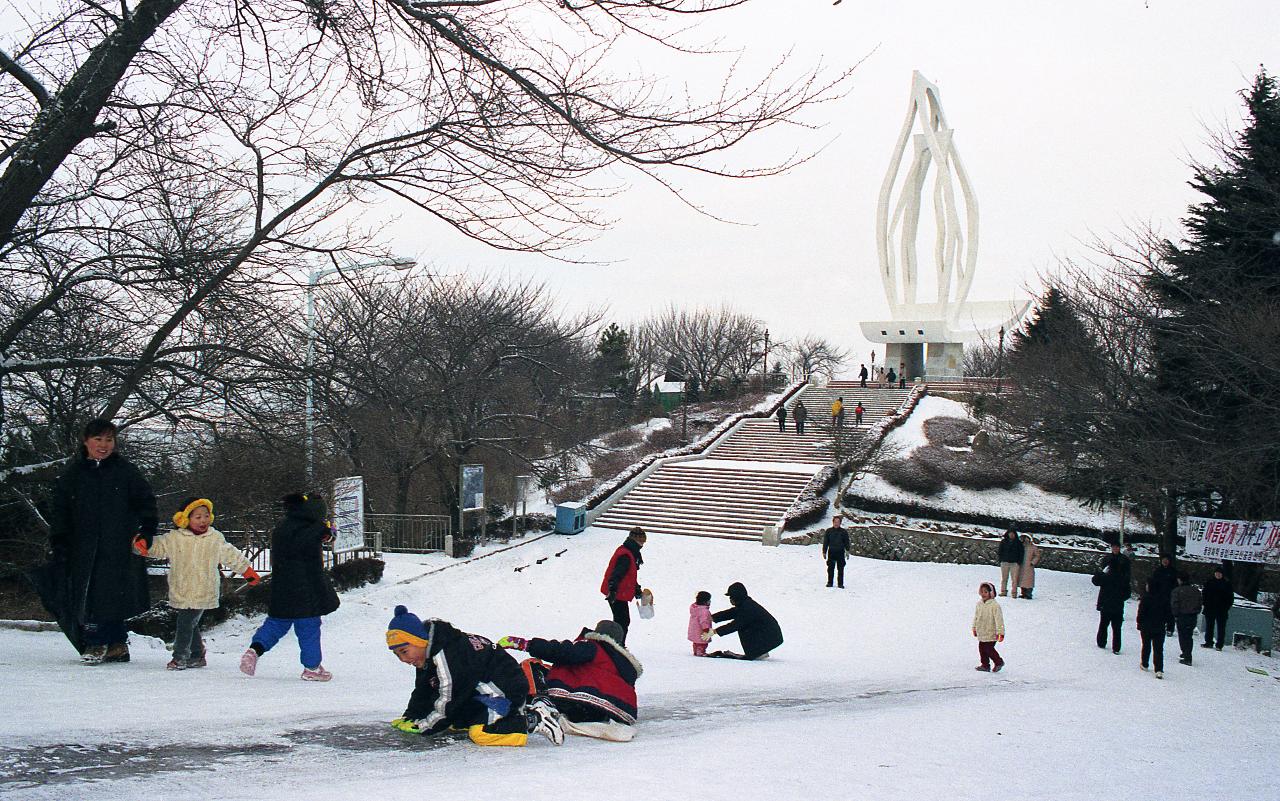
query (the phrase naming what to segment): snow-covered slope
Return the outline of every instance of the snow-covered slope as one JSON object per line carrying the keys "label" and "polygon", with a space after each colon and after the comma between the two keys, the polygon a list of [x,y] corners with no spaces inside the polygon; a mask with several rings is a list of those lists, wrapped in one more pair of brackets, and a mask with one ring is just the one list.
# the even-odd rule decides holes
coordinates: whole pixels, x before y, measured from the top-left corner
{"label": "snow-covered slope", "polygon": [[[573,738],[559,749],[540,739],[525,749],[482,749],[464,740],[439,746],[392,731],[384,723],[402,712],[414,676],[382,644],[386,624],[396,603],[482,634],[569,637],[607,613],[598,589],[601,571],[621,535],[592,528],[578,537],[547,536],[466,564],[435,556],[389,556],[384,582],[349,593],[324,626],[325,664],[336,676],[329,685],[300,682],[296,645],[291,636],[263,658],[254,679],[238,674],[236,663],[259,619],[236,619],[208,634],[209,668],[175,673],[162,669],[168,655],[157,641],[134,637],[133,664],[82,668],[60,634],[0,630],[0,685],[5,691],[0,727],[0,794],[7,799],[334,799],[386,797],[582,800],[623,796],[650,799],[894,799],[1266,798],[1275,795],[1272,762],[1280,737],[1273,721],[1280,681],[1245,671],[1250,666],[1277,672],[1276,661],[1246,652],[1196,650],[1194,667],[1180,666],[1171,642],[1165,681],[1139,671],[1131,603],[1120,657],[1094,647],[1094,590],[1086,576],[1039,571],[1036,601],[1002,599],[1009,635],[1001,650],[1009,665],[999,676],[974,672],[977,648],[969,630],[978,582],[998,575],[994,568],[850,560],[845,591],[824,588],[824,566],[817,547],[774,547],[682,537],[651,537],[640,579],[657,594],[657,617],[634,622],[630,644],[646,668],[639,685],[641,729],[634,743],[616,744]],[[688,606],[697,590],[711,590],[717,610],[731,581],[741,581],[781,622],[787,642],[766,661],[695,660],[685,639]],[[712,647],[739,647],[734,636]]]}

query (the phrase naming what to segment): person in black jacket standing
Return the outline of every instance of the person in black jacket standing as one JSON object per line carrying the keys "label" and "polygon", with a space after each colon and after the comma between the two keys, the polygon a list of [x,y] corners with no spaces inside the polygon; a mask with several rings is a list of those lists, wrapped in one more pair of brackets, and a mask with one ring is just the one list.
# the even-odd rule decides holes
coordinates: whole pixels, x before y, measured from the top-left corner
{"label": "person in black jacket standing", "polygon": [[785,405],[780,405],[776,413],[780,433],[785,433],[786,429],[786,423],[787,411]]}
{"label": "person in black jacket standing", "polygon": [[1019,584],[1019,577],[1020,569],[1025,553],[1025,549],[1015,530],[1011,528],[1006,530],[999,544],[998,551],[998,556],[1001,572],[1000,596],[1008,596],[1007,588],[1009,580],[1012,579],[1012,584],[1016,595]]}
{"label": "person in black jacket standing", "polygon": [[1169,598],[1148,579],[1145,591],[1139,602],[1136,621],[1142,643],[1140,659],[1140,668],[1144,671],[1148,669],[1148,659],[1154,659],[1155,676],[1158,680],[1163,678],[1163,651],[1167,625],[1173,617]]}
{"label": "person in black jacket standing", "polygon": [[1193,653],[1193,636],[1196,623],[1202,604],[1202,595],[1200,590],[1192,584],[1189,574],[1184,571],[1178,574],[1178,585],[1171,593],[1170,601],[1179,639],[1180,649],[1180,663],[1191,666]]}
{"label": "person in black jacket standing", "polygon": [[737,631],[745,654],[728,651],[709,652],[708,657],[754,660],[763,657],[783,643],[783,636],[779,625],[774,617],[757,602],[749,596],[743,583],[735,582],[729,586],[726,593],[733,607],[713,614],[712,619],[717,622],[731,621],[715,630],[717,635],[723,636]]}
{"label": "person in black jacket standing", "polygon": [[[1224,576],[1224,569],[1220,566],[1214,568],[1213,577],[1205,582],[1203,593],[1203,612],[1205,620],[1204,640],[1202,647],[1207,648],[1213,646],[1219,651],[1223,649],[1229,612],[1234,602],[1234,591],[1229,581]],[[1216,645],[1214,634],[1216,628]]]}
{"label": "person in black jacket standing", "polygon": [[240,670],[247,675],[254,676],[259,656],[272,648],[292,627],[298,639],[303,681],[329,681],[333,675],[322,666],[321,617],[336,610],[341,603],[323,567],[323,545],[332,541],[332,534],[325,522],[325,505],[322,497],[313,493],[287,495],[282,500],[286,515],[273,532],[271,546],[270,598],[267,618],[254,635],[250,647],[241,657]]}
{"label": "person in black jacket standing", "polygon": [[133,552],[133,540],[140,536],[149,547],[156,533],[158,522],[156,501],[150,485],[135,466],[116,453],[116,426],[106,419],[91,420],[84,429],[80,456],[57,481],[50,510],[50,543],[54,564],[67,572],[69,608],[58,619],[75,630],[67,632],[70,639],[83,642],[82,661],[88,665],[130,661],[125,620],[145,612],[150,607],[144,559]]}
{"label": "person in black jacket standing", "polygon": [[1122,554],[1118,543],[1111,543],[1111,555],[1104,559],[1099,570],[1092,576],[1092,583],[1099,588],[1096,607],[1100,614],[1096,641],[1099,648],[1107,648],[1107,630],[1110,626],[1113,653],[1119,654],[1121,650],[1121,629],[1125,604],[1131,593],[1131,566],[1128,558]]}
{"label": "person in black jacket standing", "polygon": [[808,411],[802,401],[797,400],[792,409],[792,415],[795,421],[795,430],[798,435],[804,435],[804,429],[808,414]]}
{"label": "person in black jacket standing", "polygon": [[827,578],[826,587],[832,587],[833,576],[838,577],[838,587],[844,589],[844,573],[846,562],[846,557],[850,542],[847,530],[842,527],[842,518],[839,514],[832,518],[832,525],[824,532],[822,551],[827,564]]}
{"label": "person in black jacket standing", "polygon": [[[1159,564],[1155,569],[1150,577],[1153,591],[1163,593],[1171,597],[1173,591],[1178,583],[1178,574],[1173,562],[1173,556],[1168,553],[1160,553]],[[1173,618],[1171,618],[1166,631],[1166,636],[1173,636],[1175,623]]]}

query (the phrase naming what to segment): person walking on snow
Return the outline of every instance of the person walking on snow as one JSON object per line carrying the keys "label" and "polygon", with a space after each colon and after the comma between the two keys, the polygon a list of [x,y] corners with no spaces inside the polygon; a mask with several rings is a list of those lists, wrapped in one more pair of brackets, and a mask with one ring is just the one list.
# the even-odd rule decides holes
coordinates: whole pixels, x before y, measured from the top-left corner
{"label": "person walking on snow", "polygon": [[978,647],[981,663],[975,669],[981,672],[1001,672],[1005,662],[996,650],[996,642],[1004,642],[1005,632],[1002,610],[995,598],[995,586],[990,582],[983,582],[979,588],[980,601],[976,604],[971,633],[978,639]]}
{"label": "person walking on snow", "polygon": [[792,411],[792,415],[795,421],[795,427],[797,435],[803,435],[808,412],[802,401],[797,401],[794,405]]}
{"label": "person walking on snow", "polygon": [[[1213,646],[1219,651],[1223,649],[1229,612],[1234,602],[1234,591],[1229,581],[1224,576],[1224,569],[1219,565],[1214,568],[1213,577],[1205,583],[1203,593],[1203,611],[1205,619],[1204,641],[1202,647],[1207,648]],[[1216,646],[1214,634],[1216,628]]]}
{"label": "person walking on snow", "polygon": [[1180,663],[1188,666],[1192,665],[1194,631],[1202,603],[1202,592],[1192,583],[1188,573],[1184,571],[1178,574],[1178,585],[1171,593],[1170,602],[1180,644]]}
{"label": "person walking on snow", "polygon": [[[1169,598],[1172,605],[1171,595],[1178,582],[1177,570],[1173,564],[1173,557],[1171,553],[1160,553],[1159,564],[1150,576],[1153,591],[1163,593]],[[1170,617],[1166,631],[1166,636],[1173,636],[1175,629],[1174,619]]]}
{"label": "person walking on snow", "polygon": [[116,452],[116,426],[110,420],[94,419],[84,427],[80,455],[56,481],[50,508],[50,543],[54,566],[65,574],[72,606],[57,617],[70,639],[81,652],[82,663],[89,665],[130,661],[127,630],[124,621],[150,609],[145,560],[133,551],[133,542],[139,537],[149,546],[157,532],[158,516],[154,493],[139,469]]}
{"label": "person walking on snow", "polygon": [[1015,594],[1017,594],[1020,567],[1025,554],[1023,545],[1014,529],[1008,528],[999,543],[998,552],[1001,573],[1000,596],[1008,596],[1007,588],[1011,578]]}
{"label": "person walking on snow", "polygon": [[1111,632],[1112,650],[1115,655],[1121,653],[1121,629],[1125,604],[1130,595],[1131,568],[1129,559],[1122,554],[1119,543],[1112,543],[1110,556],[1105,557],[1099,569],[1092,577],[1092,583],[1099,588],[1096,605],[1099,615],[1099,623],[1096,641],[1098,648],[1107,648],[1107,631],[1109,626]]}
{"label": "person walking on snow", "polygon": [[644,671],[639,661],[620,641],[621,629],[613,620],[601,620],[593,630],[584,629],[573,641],[507,636],[499,639],[498,646],[528,652],[531,658],[521,665],[534,684],[540,697],[545,696],[560,714],[559,722],[566,733],[624,742],[633,739],[638,716],[635,684]]}
{"label": "person walking on snow", "polygon": [[1019,566],[1018,577],[1016,584],[1021,593],[1021,599],[1032,599],[1035,585],[1035,568],[1040,563],[1042,552],[1029,534],[1021,534],[1020,539],[1023,549],[1023,558]]}
{"label": "person walking on snow", "polygon": [[832,525],[824,532],[822,549],[822,553],[827,565],[827,578],[826,587],[832,587],[833,576],[838,576],[838,588],[844,589],[844,575],[847,553],[850,543],[848,531],[842,527],[842,518],[839,514],[832,518]]}
{"label": "person walking on snow", "polygon": [[701,657],[706,655],[707,645],[712,638],[713,630],[713,623],[709,607],[711,598],[710,592],[704,591],[699,591],[689,609],[689,620],[687,636],[692,645],[693,655]]}
{"label": "person walking on snow", "polygon": [[1148,580],[1145,585],[1145,590],[1139,601],[1136,619],[1136,623],[1141,639],[1140,668],[1144,671],[1148,670],[1149,659],[1154,661],[1155,675],[1157,679],[1163,679],[1163,652],[1167,625],[1173,617],[1169,598],[1153,581]]}
{"label": "person walking on snow", "polygon": [[323,567],[323,545],[333,540],[325,519],[326,508],[322,497],[314,494],[288,494],[281,500],[286,515],[273,531],[271,542],[270,598],[267,617],[253,636],[250,647],[241,657],[240,671],[250,676],[254,676],[259,658],[273,647],[292,628],[298,640],[302,667],[301,680],[327,682],[333,675],[322,666],[321,618],[337,609],[341,603]]}
{"label": "person walking on snow", "polygon": [[638,567],[643,564],[641,550],[647,540],[647,535],[641,527],[635,527],[630,530],[626,539],[614,552],[606,568],[600,590],[605,597],[610,609],[613,619],[622,629],[622,640],[624,644],[630,625],[629,603],[641,594],[642,589],[638,581]]}
{"label": "person walking on snow", "polygon": [[242,552],[228,543],[220,532],[213,527],[213,504],[209,499],[190,497],[183,500],[172,518],[175,528],[169,533],[157,536],[149,549],[141,538],[135,541],[135,549],[141,555],[156,559],[168,559],[170,563],[168,574],[169,603],[176,613],[175,636],[173,646],[173,657],[166,666],[169,670],[203,668],[207,664],[204,645],[199,633],[199,622],[205,611],[218,608],[221,583],[220,565],[224,565],[243,575],[250,585],[259,584],[260,577]]}
{"label": "person walking on snow", "polygon": [[785,433],[786,429],[786,423],[787,411],[785,405],[780,405],[776,413],[780,433]]}
{"label": "person walking on snow", "polygon": [[401,662],[416,669],[415,686],[403,715],[390,722],[393,728],[408,734],[433,735],[451,728],[465,729],[473,743],[485,746],[525,747],[529,733],[541,734],[557,746],[563,743],[564,734],[558,710],[545,698],[530,699],[531,685],[519,663],[508,652],[483,636],[466,633],[439,619],[422,620],[398,604],[386,633],[386,644]]}
{"label": "person walking on snow", "polygon": [[834,401],[831,406],[832,428],[842,428],[844,423],[844,417],[843,396]]}

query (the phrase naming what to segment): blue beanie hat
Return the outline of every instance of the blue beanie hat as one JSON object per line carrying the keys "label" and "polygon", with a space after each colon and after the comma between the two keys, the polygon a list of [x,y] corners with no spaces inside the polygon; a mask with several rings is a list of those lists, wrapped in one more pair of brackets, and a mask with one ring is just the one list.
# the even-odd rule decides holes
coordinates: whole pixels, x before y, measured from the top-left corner
{"label": "blue beanie hat", "polygon": [[394,615],[388,626],[386,641],[389,648],[394,649],[410,644],[427,648],[429,644],[428,631],[420,619],[408,611],[405,605],[397,605],[394,610]]}

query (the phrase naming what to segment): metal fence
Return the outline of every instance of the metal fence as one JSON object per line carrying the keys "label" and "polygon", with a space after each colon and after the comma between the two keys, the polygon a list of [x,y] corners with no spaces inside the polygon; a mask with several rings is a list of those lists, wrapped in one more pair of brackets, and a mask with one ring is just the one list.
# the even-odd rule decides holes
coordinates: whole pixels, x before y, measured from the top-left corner
{"label": "metal fence", "polygon": [[365,543],[378,552],[428,553],[445,550],[446,537],[452,532],[452,517],[445,515],[417,515],[365,514]]}

